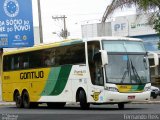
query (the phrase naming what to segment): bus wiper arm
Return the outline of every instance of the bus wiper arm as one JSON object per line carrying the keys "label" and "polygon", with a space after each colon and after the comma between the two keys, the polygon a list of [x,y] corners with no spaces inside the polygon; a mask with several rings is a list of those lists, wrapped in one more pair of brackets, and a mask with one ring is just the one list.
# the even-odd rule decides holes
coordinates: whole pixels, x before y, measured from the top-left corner
{"label": "bus wiper arm", "polygon": [[128,72],[128,70],[126,70],[123,75],[121,82],[122,84],[124,82],[124,78],[125,79]]}
{"label": "bus wiper arm", "polygon": [[122,77],[121,83],[123,83],[126,77],[126,76],[128,72],[128,77],[130,73],[130,69],[129,58],[127,61],[127,71],[126,69]]}
{"label": "bus wiper arm", "polygon": [[131,67],[136,80],[140,80],[139,81],[141,84],[141,80],[140,76],[139,76],[137,71],[132,62],[132,60],[130,60],[131,62]]}

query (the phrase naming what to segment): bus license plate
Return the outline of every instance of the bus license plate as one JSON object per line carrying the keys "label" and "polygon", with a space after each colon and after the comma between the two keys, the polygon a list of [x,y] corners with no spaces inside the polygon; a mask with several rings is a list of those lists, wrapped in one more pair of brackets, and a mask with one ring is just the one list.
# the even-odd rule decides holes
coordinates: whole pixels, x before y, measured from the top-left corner
{"label": "bus license plate", "polygon": [[135,99],[135,96],[128,96],[128,99]]}

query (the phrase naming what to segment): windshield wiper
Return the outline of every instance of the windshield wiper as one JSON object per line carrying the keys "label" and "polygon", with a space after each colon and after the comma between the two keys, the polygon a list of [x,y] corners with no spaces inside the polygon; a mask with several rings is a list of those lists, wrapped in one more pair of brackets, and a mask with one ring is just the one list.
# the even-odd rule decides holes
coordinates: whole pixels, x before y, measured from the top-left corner
{"label": "windshield wiper", "polygon": [[126,70],[123,75],[121,82],[122,83],[123,83],[125,79],[128,72],[128,70]]}
{"label": "windshield wiper", "polygon": [[128,77],[130,74],[130,69],[129,58],[127,61],[127,68],[124,73],[122,77],[121,83],[123,83],[126,77],[126,76],[128,72]]}
{"label": "windshield wiper", "polygon": [[132,84],[132,79],[131,76],[132,76],[131,73],[131,69],[133,71],[133,75],[134,75],[136,82],[138,80],[141,84],[141,80],[140,76],[139,76],[137,71],[132,62],[132,60],[128,59],[127,62],[127,71],[126,69],[122,77],[121,83],[123,83],[127,75],[127,72],[129,77],[130,75],[130,81]]}
{"label": "windshield wiper", "polygon": [[132,62],[132,60],[130,60],[131,64],[131,66],[134,76],[135,76],[135,80],[139,80],[139,83],[142,83],[141,80],[140,76],[139,76],[137,71]]}

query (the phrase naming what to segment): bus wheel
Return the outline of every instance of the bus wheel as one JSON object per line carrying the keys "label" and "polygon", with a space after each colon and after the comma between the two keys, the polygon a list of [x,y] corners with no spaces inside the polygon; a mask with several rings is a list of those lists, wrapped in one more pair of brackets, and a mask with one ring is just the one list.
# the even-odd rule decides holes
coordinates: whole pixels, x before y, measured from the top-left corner
{"label": "bus wheel", "polygon": [[63,108],[64,107],[66,103],[64,102],[48,102],[47,105],[49,108]]}
{"label": "bus wheel", "polygon": [[19,92],[16,92],[14,95],[14,100],[16,104],[17,109],[18,108],[22,108],[23,107],[22,100],[21,96],[20,96]]}
{"label": "bus wheel", "polygon": [[153,99],[156,99],[158,95],[154,94],[153,97]]}
{"label": "bus wheel", "polygon": [[30,104],[30,100],[29,95],[27,91],[25,91],[22,96],[22,99],[24,108],[30,108],[31,107]]}
{"label": "bus wheel", "polygon": [[119,109],[122,110],[123,110],[125,106],[124,103],[119,103],[118,106]]}
{"label": "bus wheel", "polygon": [[87,100],[86,95],[84,90],[80,90],[79,95],[79,100],[81,108],[85,110],[85,109],[89,109],[90,105],[91,104],[87,103]]}

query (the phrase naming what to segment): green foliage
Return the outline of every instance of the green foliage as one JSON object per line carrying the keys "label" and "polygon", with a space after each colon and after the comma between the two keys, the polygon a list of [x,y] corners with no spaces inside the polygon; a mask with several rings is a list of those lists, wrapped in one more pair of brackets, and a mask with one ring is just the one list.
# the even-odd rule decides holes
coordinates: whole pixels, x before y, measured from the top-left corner
{"label": "green foliage", "polygon": [[160,42],[156,43],[158,44],[158,50],[160,50]]}
{"label": "green foliage", "polygon": [[156,20],[155,18],[154,24],[154,28],[159,36],[160,36],[160,16],[158,16]]}
{"label": "green foliage", "polygon": [[[157,34],[159,37],[160,39],[160,15],[158,15],[158,16],[154,21],[154,28],[157,33]],[[159,39],[158,46],[159,51],[160,49],[160,41]]]}
{"label": "green foliage", "polygon": [[156,14],[160,12],[160,0],[112,0],[112,3],[110,5],[108,10],[106,14],[108,18],[108,15],[112,14],[113,12],[114,11],[119,8],[127,7],[131,8],[130,7],[134,5],[138,12],[139,11],[140,13],[151,12],[149,11],[154,11],[155,15]]}

